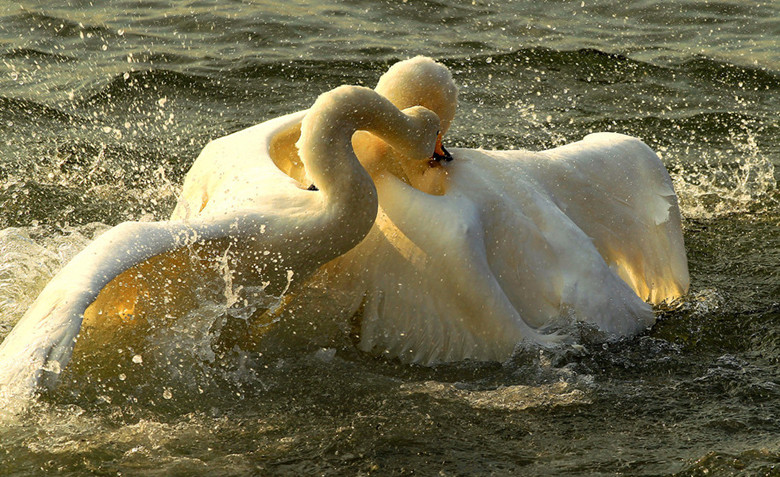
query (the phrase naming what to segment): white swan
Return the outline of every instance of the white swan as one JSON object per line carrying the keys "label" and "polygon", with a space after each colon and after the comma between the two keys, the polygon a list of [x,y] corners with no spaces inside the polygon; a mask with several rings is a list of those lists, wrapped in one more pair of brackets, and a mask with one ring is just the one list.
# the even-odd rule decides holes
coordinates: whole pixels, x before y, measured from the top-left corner
{"label": "white swan", "polygon": [[[364,350],[425,364],[469,358],[504,360],[521,340],[547,342],[556,338],[535,331],[570,318],[594,324],[608,337],[630,336],[651,326],[656,318],[644,299],[656,304],[685,294],[689,280],[676,196],[667,172],[655,153],[638,139],[618,134],[598,133],[573,144],[541,152],[452,149],[453,162],[429,165],[411,162],[365,137],[355,150],[370,155],[389,172],[373,174],[379,195],[380,213],[369,235],[361,244],[324,267],[325,281],[347,316],[360,314],[359,347]],[[394,65],[380,80],[376,90],[401,107],[422,104],[440,115],[445,132],[454,116],[458,93],[447,68],[422,56]]]}
{"label": "white swan", "polygon": [[[556,341],[556,337],[536,331],[568,312],[617,336],[635,333],[654,321],[651,311],[638,297],[657,303],[686,292],[688,276],[677,205],[669,177],[656,155],[637,139],[613,134],[592,135],[578,143],[544,152],[453,150],[456,161],[445,166],[412,161],[367,133],[357,133],[352,140],[357,154],[376,179],[382,211],[364,242],[320,270],[348,314],[361,309],[360,348],[424,364],[465,358],[504,359],[519,340]],[[239,233],[226,231],[231,224],[243,230],[264,225],[247,217],[244,225],[231,219],[240,207],[254,207],[265,192],[254,190],[252,184],[266,184],[270,191],[323,182],[308,171],[295,149],[305,111],[270,121],[218,140],[206,148],[188,175],[181,198],[172,218],[190,223],[125,224],[101,237],[93,248],[100,255],[121,259],[116,265],[107,265],[98,257],[81,260],[89,271],[106,267],[112,276],[149,257],[192,241],[223,251]],[[380,80],[377,90],[400,107],[422,104],[442,116],[442,135],[453,119],[458,91],[445,67],[420,57],[396,65]],[[52,350],[70,350],[70,340],[59,346],[44,327],[52,327],[52,336],[74,337],[79,325],[73,319],[41,320],[26,318],[0,348],[0,363],[9,362],[15,353],[8,343],[24,347],[25,329],[38,327],[37,340],[25,352],[38,358],[14,379],[0,368],[0,384],[27,379],[32,387],[42,378],[42,366],[56,372],[68,356],[46,355]],[[158,272],[170,279],[188,272],[175,253],[160,255],[162,267],[152,259],[119,275],[135,287],[138,280],[133,271]],[[137,245],[125,260],[109,248],[113,240]],[[100,295],[125,294],[119,278]],[[240,258],[253,254],[241,249],[257,237],[250,237],[234,248]],[[45,307],[37,302],[27,315],[45,315]],[[254,164],[249,173],[242,169],[244,161]],[[109,295],[104,302],[126,304]],[[89,300],[82,297],[75,309],[86,306]],[[66,310],[56,316],[75,316]],[[58,282],[67,290],[66,278]],[[171,234],[182,233],[178,242]]]}
{"label": "white swan", "polygon": [[[185,198],[173,216],[188,219],[148,223],[128,222],[118,225],[91,243],[54,277],[0,347],[0,397],[30,395],[38,385],[54,385],[62,368],[67,364],[84,319],[108,320],[107,315],[130,316],[155,297],[146,296],[150,286],[160,292],[174,286],[186,273],[188,253],[193,251],[202,257],[219,257],[229,252],[235,282],[264,284],[271,293],[287,288],[292,277],[299,281],[323,264],[354,247],[372,227],[377,211],[377,195],[373,182],[352,151],[351,136],[359,129],[366,129],[413,158],[428,159],[433,155],[440,121],[435,114],[419,106],[401,112],[387,100],[368,88],[343,86],[320,96],[303,120],[298,146],[307,175],[317,184],[319,191],[306,190],[274,166],[268,157],[274,138],[294,124],[297,130],[302,115],[283,117],[210,143],[200,155],[185,183]],[[251,142],[242,141],[250,133]],[[148,307],[165,302],[161,299]]]}

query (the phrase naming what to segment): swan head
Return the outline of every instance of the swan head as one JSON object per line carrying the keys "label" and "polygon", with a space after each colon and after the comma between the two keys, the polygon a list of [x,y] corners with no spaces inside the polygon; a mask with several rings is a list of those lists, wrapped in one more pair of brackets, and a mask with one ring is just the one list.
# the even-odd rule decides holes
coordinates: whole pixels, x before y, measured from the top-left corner
{"label": "swan head", "polygon": [[399,131],[392,140],[380,138],[366,131],[358,131],[353,138],[353,147],[363,166],[372,177],[379,175],[389,170],[393,173],[400,172],[394,170],[391,162],[387,162],[385,153],[375,153],[388,148],[396,151],[398,155],[412,162],[426,162],[436,158],[440,134],[440,119],[433,111],[421,106],[414,106],[400,111],[407,118],[405,131]]}
{"label": "swan head", "polygon": [[399,109],[409,108],[413,106],[423,106],[437,114],[441,121],[440,132],[442,136],[447,132],[456,113],[457,105],[458,89],[448,68],[430,58],[422,56],[419,56],[396,63],[384,74],[380,78],[375,89],[380,94],[388,99]]}
{"label": "swan head", "polygon": [[409,135],[410,141],[402,141],[396,145],[390,145],[400,152],[414,159],[423,159],[427,160],[436,156],[438,148],[440,144],[441,130],[441,120],[437,114],[424,106],[412,106],[402,110],[402,113],[410,119],[413,127],[419,133]]}
{"label": "swan head", "polygon": [[345,85],[336,88],[319,96],[301,122],[301,134],[296,144],[302,161],[309,175],[312,170],[330,169],[329,163],[337,156],[354,157],[369,174],[382,170],[382,154],[367,153],[363,151],[375,149],[376,140],[384,143],[405,158],[429,161],[434,155],[441,125],[438,115],[427,108],[417,105],[400,110],[389,100],[369,88]]}

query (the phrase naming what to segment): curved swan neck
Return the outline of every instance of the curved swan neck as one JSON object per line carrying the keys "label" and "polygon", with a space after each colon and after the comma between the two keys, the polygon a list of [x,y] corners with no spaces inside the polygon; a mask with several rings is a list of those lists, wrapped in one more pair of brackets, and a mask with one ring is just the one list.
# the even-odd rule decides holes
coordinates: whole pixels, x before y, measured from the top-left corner
{"label": "curved swan neck", "polygon": [[356,86],[342,86],[320,96],[302,121],[300,140],[297,144],[301,159],[309,176],[321,191],[328,214],[328,226],[338,227],[337,236],[355,236],[359,232],[368,231],[374,222],[378,207],[377,192],[371,177],[357,159],[352,146],[352,135],[359,130],[368,130],[395,147],[420,152],[427,147],[426,141],[420,140],[421,124],[419,119],[402,113],[389,101],[370,89]]}

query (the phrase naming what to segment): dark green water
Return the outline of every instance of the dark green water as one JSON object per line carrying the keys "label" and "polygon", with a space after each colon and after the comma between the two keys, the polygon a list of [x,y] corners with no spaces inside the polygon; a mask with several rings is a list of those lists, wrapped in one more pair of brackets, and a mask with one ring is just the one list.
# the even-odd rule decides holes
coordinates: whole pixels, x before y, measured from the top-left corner
{"label": "dark green water", "polygon": [[[420,53],[447,63],[461,87],[461,106],[448,140],[453,146],[541,149],[577,140],[589,132],[610,130],[639,136],[662,155],[680,195],[692,278],[691,294],[674,307],[659,311],[660,321],[648,334],[621,342],[553,353],[519,349],[507,363],[461,363],[430,368],[403,365],[358,353],[347,336],[274,338],[260,351],[213,354],[208,334],[195,329],[159,330],[140,363],[132,342],[110,343],[88,355],[76,356],[59,390],[42,396],[26,416],[0,424],[0,474],[249,475],[780,475],[780,211],[776,169],[780,166],[780,4],[776,1],[615,1],[459,2],[250,2],[203,0],[175,2],[26,1],[0,4],[0,338],[6,335],[48,279],[98,231],[124,220],[168,217],[185,172],[207,140],[312,104],[318,94],[343,83],[372,85],[391,63]],[[322,323],[341,330],[334,316],[321,316]]]}

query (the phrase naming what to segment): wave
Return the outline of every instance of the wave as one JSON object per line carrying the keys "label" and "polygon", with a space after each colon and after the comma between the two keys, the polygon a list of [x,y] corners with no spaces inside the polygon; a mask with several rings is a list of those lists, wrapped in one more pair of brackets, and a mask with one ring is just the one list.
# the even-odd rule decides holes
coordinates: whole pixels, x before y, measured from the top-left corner
{"label": "wave", "polygon": [[44,119],[53,120],[65,123],[77,123],[84,121],[77,115],[63,111],[57,108],[30,100],[17,98],[11,98],[0,96],[0,118],[13,122],[23,120],[34,122],[40,119]]}
{"label": "wave", "polygon": [[690,75],[709,82],[724,84],[731,86],[737,85],[741,88],[748,90],[764,90],[775,91],[780,90],[780,72],[772,71],[766,68],[737,65],[702,56],[698,56],[680,64],[678,68]]}
{"label": "wave", "polygon": [[[501,54],[485,54],[477,55],[440,57],[436,59],[454,70],[486,67],[493,68],[510,65],[518,65],[538,67],[546,66],[554,70],[564,67],[575,67],[583,69],[594,68],[602,72],[616,71],[626,73],[644,70],[664,71],[664,68],[623,56],[594,49],[565,50],[561,51],[543,47],[534,47]],[[355,59],[325,60],[299,59],[287,61],[270,61],[259,55],[242,58],[229,72],[230,75],[239,75],[262,78],[309,71],[314,71],[327,77],[362,77],[364,73],[371,73],[372,78],[378,73],[383,73],[391,65],[409,56],[389,55],[376,60]],[[366,51],[388,54],[392,49],[370,49]],[[478,43],[471,46],[482,45],[481,49],[487,49],[486,45]]]}
{"label": "wave", "polygon": [[305,77],[316,78],[318,82],[324,82],[329,84],[336,80],[343,84],[344,78],[359,81],[363,79],[374,80],[392,64],[396,62],[396,59],[385,61],[358,61],[350,59],[334,60],[317,60],[303,59],[288,61],[268,61],[259,55],[244,58],[237,62],[235,68],[230,71],[230,75],[245,78],[295,78],[305,81]]}
{"label": "wave", "polygon": [[[269,61],[253,56],[238,60],[228,69],[222,69],[219,65],[205,66],[190,66],[197,60],[182,55],[155,53],[140,53],[132,56],[140,62],[152,66],[146,69],[126,72],[115,75],[107,83],[102,82],[87,89],[75,104],[77,108],[94,108],[101,105],[106,106],[129,101],[146,101],[150,93],[159,96],[166,94],[182,97],[205,97],[216,98],[222,104],[244,100],[255,95],[262,96],[269,104],[282,99],[286,106],[280,111],[285,112],[305,108],[307,104],[295,102],[314,98],[290,96],[282,98],[270,93],[277,87],[284,90],[288,96],[300,88],[301,84],[313,81],[323,84],[317,90],[326,91],[346,82],[371,85],[392,62],[357,63],[350,61],[336,61],[302,60],[290,62]],[[153,63],[162,63],[165,67],[154,67]]]}
{"label": "wave", "polygon": [[506,53],[496,54],[483,54],[474,56],[449,58],[442,61],[464,66],[468,63],[479,64],[503,65],[508,64],[522,64],[530,66],[561,66],[618,65],[625,69],[634,70],[640,68],[662,68],[646,62],[635,60],[621,54],[607,52],[593,48],[585,48],[573,50],[559,50],[540,46],[536,47],[523,48]]}
{"label": "wave", "polygon": [[[583,74],[592,73],[597,75],[596,82],[608,84],[632,78],[642,78],[647,75],[668,77],[673,73],[680,74],[719,84],[737,85],[741,82],[743,88],[775,90],[780,88],[780,73],[766,68],[733,64],[700,55],[680,62],[661,65],[635,59],[620,53],[613,53],[593,48],[585,48],[573,50],[557,50],[546,47],[530,47],[499,54],[484,54],[444,58],[440,60],[449,66],[461,68],[515,66],[543,67],[553,71],[573,69]],[[608,75],[618,75],[612,82]]]}
{"label": "wave", "polygon": [[[713,111],[677,116],[660,116],[650,115],[642,117],[633,116],[622,118],[593,120],[583,124],[583,128],[588,132],[611,131],[628,131],[633,134],[647,138],[660,139],[666,143],[670,137],[685,139],[689,138],[692,132],[713,138],[711,142],[730,141],[729,134],[745,130],[746,125],[765,124],[769,119],[760,115],[729,111]],[[656,138],[659,132],[663,134],[663,138]],[[765,134],[772,134],[769,130]]]}
{"label": "wave", "polygon": [[77,58],[71,56],[53,53],[31,48],[14,48],[12,49],[0,54],[0,58],[5,59],[25,59],[39,61],[58,63],[68,63],[78,61]]}
{"label": "wave", "polygon": [[[261,53],[251,52],[235,58],[197,57],[177,52],[135,50],[131,55],[135,65],[141,65],[145,69],[114,75],[111,80],[88,89],[80,105],[85,106],[133,96],[145,91],[168,88],[189,94],[217,96],[225,100],[240,99],[255,95],[266,96],[258,91],[278,88],[299,88],[302,83],[314,82],[323,91],[345,83],[372,85],[388,67],[405,56],[391,55],[391,49],[366,46],[355,51],[356,58],[345,56],[340,59],[302,59],[280,60]],[[532,47],[501,54],[445,57],[439,60],[451,68],[455,75],[490,72],[501,75],[521,69],[537,68],[557,72],[583,83],[608,85],[634,82],[650,88],[666,85],[668,94],[679,94],[678,89],[707,88],[706,82],[722,91],[724,85],[742,91],[773,91],[780,88],[780,73],[758,68],[738,66],[699,56],[677,64],[659,65],[596,49],[558,50],[542,47]]]}
{"label": "wave", "polygon": [[5,29],[12,31],[17,30],[26,31],[30,31],[30,29],[43,30],[46,34],[61,38],[74,37],[80,37],[83,35],[94,35],[106,39],[113,38],[117,38],[121,36],[119,32],[105,26],[85,24],[84,22],[79,22],[56,16],[49,15],[38,11],[30,10],[25,8],[19,13],[3,17],[2,19]]}
{"label": "wave", "polygon": [[135,99],[140,95],[151,91],[157,94],[163,89],[180,90],[185,90],[191,93],[207,93],[220,91],[219,81],[200,75],[180,72],[169,69],[147,69],[147,70],[127,72],[114,76],[108,83],[91,89],[91,93],[86,93],[86,98],[76,102],[79,107],[93,107],[99,104],[105,104],[128,99]]}

